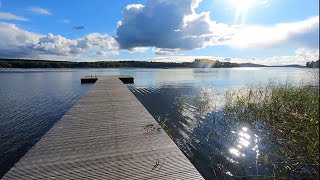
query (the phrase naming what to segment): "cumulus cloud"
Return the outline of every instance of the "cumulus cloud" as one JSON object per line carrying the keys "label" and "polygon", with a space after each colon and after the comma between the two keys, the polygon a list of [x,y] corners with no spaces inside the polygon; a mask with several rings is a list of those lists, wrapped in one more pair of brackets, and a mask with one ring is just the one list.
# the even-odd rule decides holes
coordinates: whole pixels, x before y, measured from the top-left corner
{"label": "cumulus cloud", "polygon": [[40,37],[40,35],[30,32],[19,29],[16,25],[2,22],[0,24],[0,56],[3,57],[24,57],[27,55],[32,55],[32,51],[28,48],[27,47],[38,42],[38,40]]}
{"label": "cumulus cloud", "polygon": [[9,20],[24,21],[28,21],[28,19],[23,17],[21,17],[11,13],[0,12],[0,19]]}
{"label": "cumulus cloud", "polygon": [[92,50],[96,50],[105,52],[101,50],[117,49],[117,44],[113,37],[112,37],[108,35],[97,33],[93,33],[86,36],[82,38],[80,38],[73,40],[68,39],[59,35],[55,36],[53,34],[49,33],[48,35],[40,38],[38,42],[39,43],[33,44],[32,49],[43,53],[50,54],[65,56],[72,55],[79,55]]}
{"label": "cumulus cloud", "polygon": [[69,56],[76,56],[81,55],[88,52],[94,51],[98,51],[113,50],[118,49],[117,41],[112,37],[106,34],[94,33],[88,35],[82,38],[74,39],[69,39],[59,35],[54,35],[50,33],[46,35],[37,34],[21,29],[14,24],[4,23],[0,23],[0,57],[29,57],[33,58],[42,57],[42,55]]}
{"label": "cumulus cloud", "polygon": [[50,33],[46,36],[44,36],[38,39],[38,42],[29,46],[32,50],[37,51],[41,54],[47,54],[60,55],[65,56],[73,54],[80,54],[85,52],[85,50],[77,46],[77,41],[68,39],[59,35],[56,36]]}
{"label": "cumulus cloud", "polygon": [[117,36],[116,38],[119,44],[121,49],[125,49],[130,50],[137,47],[153,47],[165,49],[176,49],[189,50],[204,47],[206,42],[212,38],[212,31],[211,27],[214,23],[209,16],[209,12],[205,12],[198,14],[194,11],[202,0],[148,0],[146,5],[136,4],[129,5],[123,9],[123,19],[118,23]]}
{"label": "cumulus cloud", "polygon": [[195,10],[199,5],[202,0],[148,0],[145,5],[139,4],[132,4],[125,7],[123,11],[123,16],[122,20],[118,22],[117,27],[116,37],[121,49],[131,50],[138,47],[156,47],[155,54],[170,54],[175,51],[180,50],[190,50],[199,48],[203,48],[207,46],[215,46],[224,45],[238,49],[259,48],[277,48],[281,46],[288,46],[296,48],[304,47],[311,48],[319,48],[319,16],[296,22],[287,22],[270,25],[233,25],[215,22],[210,17],[210,12],[202,12],[196,13]]}
{"label": "cumulus cloud", "polygon": [[52,15],[52,13],[47,9],[45,9],[40,7],[30,6],[32,7],[28,7],[28,10],[36,14],[43,15]]}
{"label": "cumulus cloud", "polygon": [[106,34],[94,33],[92,33],[83,38],[77,39],[77,46],[83,49],[90,49],[94,47],[97,47],[101,49],[118,49],[118,45],[115,39],[112,37]]}

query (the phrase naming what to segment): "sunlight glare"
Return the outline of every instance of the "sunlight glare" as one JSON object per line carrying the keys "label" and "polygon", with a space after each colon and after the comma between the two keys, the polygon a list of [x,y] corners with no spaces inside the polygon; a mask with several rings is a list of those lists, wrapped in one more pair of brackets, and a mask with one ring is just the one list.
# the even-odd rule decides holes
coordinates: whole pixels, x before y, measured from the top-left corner
{"label": "sunlight glare", "polygon": [[255,4],[257,0],[229,0],[229,1],[231,5],[235,10],[235,20],[234,18],[235,23],[241,19],[241,23],[243,24],[245,20],[245,18],[248,13],[249,9],[253,7]]}
{"label": "sunlight glare", "polygon": [[231,154],[232,154],[238,157],[240,156],[240,151],[239,150],[234,148],[230,148],[229,150]]}
{"label": "sunlight glare", "polygon": [[236,10],[243,13],[248,11],[255,3],[255,0],[231,0],[231,4],[233,5]]}

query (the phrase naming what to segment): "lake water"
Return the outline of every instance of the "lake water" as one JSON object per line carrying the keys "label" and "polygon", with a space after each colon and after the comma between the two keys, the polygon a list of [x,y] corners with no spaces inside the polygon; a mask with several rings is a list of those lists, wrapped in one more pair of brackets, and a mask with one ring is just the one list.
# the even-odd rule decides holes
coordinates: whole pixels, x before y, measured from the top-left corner
{"label": "lake water", "polygon": [[[258,155],[270,148],[267,143],[262,143],[263,132],[256,132],[248,126],[241,124],[229,124],[213,121],[212,106],[201,108],[202,101],[219,106],[220,98],[225,91],[229,89],[242,87],[248,84],[267,84],[270,80],[283,83],[290,82],[295,84],[306,83],[312,79],[315,74],[314,70],[299,68],[234,68],[230,69],[27,69],[20,69],[0,70],[0,178],[4,175],[69,109],[78,99],[90,89],[90,85],[80,84],[80,78],[89,75],[129,75],[134,77],[136,84],[128,85],[130,89],[159,123],[165,126],[169,135],[174,139],[176,143],[205,178],[239,176],[264,175],[270,174],[270,167],[259,165],[256,160]],[[242,143],[247,145],[240,151],[236,148]],[[208,142],[208,133],[214,137]],[[243,142],[243,138],[248,137],[248,141]]]}

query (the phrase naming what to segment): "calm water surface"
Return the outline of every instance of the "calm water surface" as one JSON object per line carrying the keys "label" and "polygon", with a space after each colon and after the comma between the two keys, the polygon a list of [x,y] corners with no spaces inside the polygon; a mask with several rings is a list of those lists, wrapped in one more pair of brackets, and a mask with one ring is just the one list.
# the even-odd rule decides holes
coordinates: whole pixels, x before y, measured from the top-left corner
{"label": "calm water surface", "polygon": [[[129,85],[129,89],[133,92],[158,122],[166,127],[169,134],[205,178],[240,176],[263,175],[270,175],[270,167],[259,165],[256,160],[270,148],[264,136],[264,132],[256,132],[250,127],[243,124],[232,123],[226,124],[220,121],[213,120],[213,106],[219,106],[220,98],[227,89],[239,88],[249,84],[266,84],[271,80],[277,82],[306,83],[311,80],[314,75],[310,69],[292,68],[234,68],[232,69],[30,69],[26,70],[20,69],[0,70],[0,178],[4,175],[68,110],[78,99],[90,89],[90,85],[80,84],[80,78],[89,75],[132,75],[135,79],[135,84]],[[203,101],[211,105],[202,108]]]}

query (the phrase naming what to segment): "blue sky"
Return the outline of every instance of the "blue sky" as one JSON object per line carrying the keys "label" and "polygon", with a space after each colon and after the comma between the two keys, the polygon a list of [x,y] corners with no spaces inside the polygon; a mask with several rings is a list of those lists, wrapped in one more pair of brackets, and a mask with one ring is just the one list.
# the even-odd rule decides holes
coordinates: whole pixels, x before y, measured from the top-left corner
{"label": "blue sky", "polygon": [[117,0],[113,1],[99,0],[86,1],[62,0],[51,1],[47,0],[0,0],[0,57],[16,58],[51,59],[78,61],[121,60],[177,61],[191,61],[196,58],[210,58],[222,60],[230,60],[236,62],[250,62],[266,64],[302,64],[310,60],[317,60],[319,56],[319,1],[315,0],[302,1],[298,0],[164,0]]}

